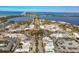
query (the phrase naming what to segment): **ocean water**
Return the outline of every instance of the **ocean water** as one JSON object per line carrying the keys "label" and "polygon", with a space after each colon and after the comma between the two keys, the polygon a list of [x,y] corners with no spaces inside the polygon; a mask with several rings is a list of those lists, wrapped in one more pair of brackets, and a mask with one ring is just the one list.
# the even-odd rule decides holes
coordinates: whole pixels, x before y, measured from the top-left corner
{"label": "ocean water", "polygon": [[[39,14],[40,15],[39,18],[43,19],[54,20],[54,21],[63,21],[68,23],[75,24],[75,25],[79,25],[79,13],[63,13],[63,12],[29,12],[34,14]],[[10,12],[10,11],[6,11],[4,12],[4,11],[2,12],[0,11],[0,16],[12,16],[13,15],[14,16],[14,15],[19,15],[22,14],[23,12]],[[28,15],[27,17],[16,17],[16,18],[9,19],[15,21],[15,22],[22,22],[22,21],[32,20],[33,19],[33,17],[29,17]],[[42,15],[42,14],[45,14],[45,15]],[[28,12],[25,12],[28,13]],[[47,15],[47,16],[46,15]]]}
{"label": "ocean water", "polygon": [[19,12],[9,11],[0,11],[0,16],[11,16],[15,15],[19,15],[23,12]]}

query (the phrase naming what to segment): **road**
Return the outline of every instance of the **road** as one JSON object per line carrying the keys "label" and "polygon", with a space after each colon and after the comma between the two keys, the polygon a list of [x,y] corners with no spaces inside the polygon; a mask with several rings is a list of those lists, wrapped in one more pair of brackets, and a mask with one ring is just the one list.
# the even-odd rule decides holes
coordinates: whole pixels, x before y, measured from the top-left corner
{"label": "road", "polygon": [[30,52],[33,53],[43,53],[44,51],[43,43],[42,38],[42,36],[39,37],[38,35],[34,35],[31,40],[31,45]]}

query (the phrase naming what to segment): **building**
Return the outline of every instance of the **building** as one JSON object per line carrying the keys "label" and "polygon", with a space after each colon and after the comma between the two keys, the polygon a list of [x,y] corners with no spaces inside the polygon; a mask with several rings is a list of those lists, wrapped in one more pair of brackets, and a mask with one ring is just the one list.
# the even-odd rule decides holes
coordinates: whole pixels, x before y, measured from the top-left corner
{"label": "building", "polygon": [[43,42],[45,51],[46,53],[49,52],[54,52],[53,48],[54,50],[53,40],[50,38],[46,36],[46,37],[43,38]]}
{"label": "building", "polygon": [[58,25],[54,24],[56,25],[52,24],[50,25],[44,25],[44,29],[47,30],[54,31],[61,30]]}

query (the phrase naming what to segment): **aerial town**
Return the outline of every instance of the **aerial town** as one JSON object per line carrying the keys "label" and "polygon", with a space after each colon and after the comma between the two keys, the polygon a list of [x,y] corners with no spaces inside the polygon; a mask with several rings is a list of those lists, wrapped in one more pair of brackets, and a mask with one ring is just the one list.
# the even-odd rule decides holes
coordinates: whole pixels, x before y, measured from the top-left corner
{"label": "aerial town", "polygon": [[[75,25],[71,25],[70,23],[62,22],[51,21],[51,20],[40,19],[38,16],[31,14],[31,16],[35,16],[32,20],[24,21],[26,22],[15,23],[7,24],[8,20],[7,22],[7,19],[11,17],[0,17],[0,53],[78,53],[79,51],[79,26]],[[29,14],[25,15],[22,16],[28,16]],[[4,20],[5,18],[6,20]]]}

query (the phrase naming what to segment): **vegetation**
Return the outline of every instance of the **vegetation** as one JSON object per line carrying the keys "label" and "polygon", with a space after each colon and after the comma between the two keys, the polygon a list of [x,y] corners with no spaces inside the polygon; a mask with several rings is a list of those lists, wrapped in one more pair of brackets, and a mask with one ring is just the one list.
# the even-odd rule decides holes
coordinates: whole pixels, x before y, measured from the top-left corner
{"label": "vegetation", "polygon": [[1,18],[0,19],[0,23],[3,23],[7,21],[8,20],[4,17],[3,17]]}
{"label": "vegetation", "polygon": [[0,28],[0,32],[5,32],[5,30],[1,29]]}
{"label": "vegetation", "polygon": [[31,36],[36,35],[43,35],[44,34],[44,30],[40,29],[41,30],[37,30],[31,29],[33,30],[29,30],[28,32]]}
{"label": "vegetation", "polygon": [[46,24],[51,25],[49,24],[53,24],[54,23],[49,20],[45,20],[43,23],[43,25]]}

